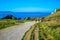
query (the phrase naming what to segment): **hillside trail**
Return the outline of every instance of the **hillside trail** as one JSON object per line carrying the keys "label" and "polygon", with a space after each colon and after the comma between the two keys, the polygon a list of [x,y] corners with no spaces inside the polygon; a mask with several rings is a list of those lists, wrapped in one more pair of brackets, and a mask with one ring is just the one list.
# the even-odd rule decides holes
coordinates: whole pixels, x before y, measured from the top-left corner
{"label": "hillside trail", "polygon": [[31,21],[33,22],[27,22],[20,24],[22,25],[17,25],[10,27],[0,30],[0,40],[21,40],[24,34],[31,26],[35,24],[35,21]]}

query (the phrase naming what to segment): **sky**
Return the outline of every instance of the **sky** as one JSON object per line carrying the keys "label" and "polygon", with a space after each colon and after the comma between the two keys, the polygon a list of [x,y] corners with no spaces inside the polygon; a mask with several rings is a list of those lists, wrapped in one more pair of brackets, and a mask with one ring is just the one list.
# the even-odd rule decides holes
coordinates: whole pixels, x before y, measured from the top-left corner
{"label": "sky", "polygon": [[0,11],[8,11],[21,12],[38,12],[42,11],[43,12],[48,11],[52,11],[57,8],[60,8],[60,0],[0,0]]}

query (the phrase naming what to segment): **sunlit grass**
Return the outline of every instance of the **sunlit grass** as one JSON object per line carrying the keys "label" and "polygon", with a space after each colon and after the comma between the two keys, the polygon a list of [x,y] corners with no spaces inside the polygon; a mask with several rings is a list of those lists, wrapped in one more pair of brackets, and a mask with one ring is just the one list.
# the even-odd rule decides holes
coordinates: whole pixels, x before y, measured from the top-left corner
{"label": "sunlit grass", "polygon": [[18,20],[7,19],[4,19],[0,20],[0,29],[3,29],[11,26],[16,25],[20,23],[20,21]]}

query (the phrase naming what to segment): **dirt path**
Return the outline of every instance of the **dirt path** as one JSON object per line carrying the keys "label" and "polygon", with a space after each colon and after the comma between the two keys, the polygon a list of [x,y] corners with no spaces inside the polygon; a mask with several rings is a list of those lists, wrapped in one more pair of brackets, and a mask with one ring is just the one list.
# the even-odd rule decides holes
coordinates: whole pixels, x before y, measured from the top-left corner
{"label": "dirt path", "polygon": [[24,40],[30,40],[30,36],[32,32],[32,30],[33,30],[35,26],[32,26],[32,27],[26,34],[24,38]]}
{"label": "dirt path", "polygon": [[34,36],[33,40],[38,40],[38,29],[39,31],[38,27],[38,25],[35,29],[33,36]]}
{"label": "dirt path", "polygon": [[33,22],[26,22],[21,25],[19,25],[11,27],[1,30],[0,31],[0,40],[21,40],[21,39],[26,31],[33,25],[35,24],[34,20]]}

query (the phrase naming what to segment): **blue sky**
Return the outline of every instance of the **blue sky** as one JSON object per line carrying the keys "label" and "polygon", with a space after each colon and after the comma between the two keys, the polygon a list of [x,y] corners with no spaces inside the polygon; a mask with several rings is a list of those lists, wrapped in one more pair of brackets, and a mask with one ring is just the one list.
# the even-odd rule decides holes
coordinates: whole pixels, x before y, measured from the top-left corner
{"label": "blue sky", "polygon": [[0,0],[0,11],[12,11],[25,12],[35,12],[38,11],[36,12],[41,11],[52,11],[57,8],[60,8],[60,1],[58,0]]}

